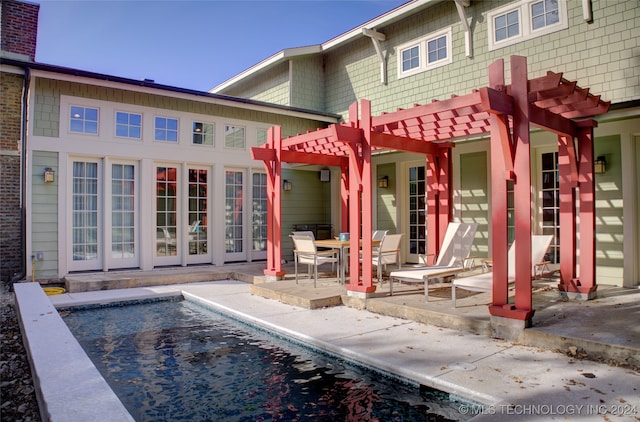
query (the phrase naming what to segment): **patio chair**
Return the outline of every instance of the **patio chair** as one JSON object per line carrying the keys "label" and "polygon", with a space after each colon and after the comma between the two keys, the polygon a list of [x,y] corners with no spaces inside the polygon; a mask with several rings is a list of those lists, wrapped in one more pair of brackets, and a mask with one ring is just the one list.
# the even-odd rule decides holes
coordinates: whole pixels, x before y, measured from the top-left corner
{"label": "patio chair", "polygon": [[392,264],[397,264],[399,269],[401,268],[400,257],[400,242],[403,235],[401,234],[392,234],[390,235],[385,235],[382,240],[378,248],[373,252],[372,259],[372,265],[377,267],[377,277],[379,281],[382,281],[382,274],[387,265]]}
{"label": "patio chair", "polygon": [[[303,264],[307,264],[308,268],[308,274],[310,275],[312,265],[314,269],[314,288],[317,284],[318,274],[318,266],[327,263],[332,263],[332,271],[339,260],[335,250],[321,251],[317,250],[312,236],[306,235],[291,235],[294,245],[294,263],[296,284],[298,284],[298,263]],[[337,271],[335,276],[338,277]]]}
{"label": "patio chair", "polygon": [[[493,287],[493,273],[491,271],[472,276],[457,278],[452,281],[452,291],[451,289],[453,307],[456,307],[456,288],[476,292],[491,292]],[[544,257],[554,236],[550,235],[532,235],[531,246],[532,269],[531,274],[533,279],[536,275],[536,268],[539,264],[544,262]],[[515,282],[515,240],[510,247],[508,253],[508,283],[511,284]]]}
{"label": "patio chair", "polygon": [[[389,230],[374,230],[372,234],[372,240],[374,241],[378,241],[382,242],[382,241],[387,234]],[[372,247],[373,252],[376,253],[379,247],[379,245]]]}
{"label": "patio chair", "polygon": [[416,268],[394,271],[390,273],[390,295],[393,295],[393,281],[396,280],[409,283],[424,283],[425,301],[428,301],[428,295],[429,281],[434,278],[441,278],[455,275],[470,268],[465,264],[469,256],[477,228],[477,223],[463,223],[451,222],[448,226],[441,247],[440,252],[434,265],[423,266]]}

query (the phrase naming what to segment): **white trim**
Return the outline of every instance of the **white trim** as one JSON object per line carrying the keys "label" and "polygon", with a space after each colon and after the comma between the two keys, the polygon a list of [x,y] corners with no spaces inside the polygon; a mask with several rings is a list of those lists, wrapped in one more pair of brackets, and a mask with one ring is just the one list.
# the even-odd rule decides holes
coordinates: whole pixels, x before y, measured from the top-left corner
{"label": "white trim", "polygon": [[[452,26],[428,34],[420,38],[407,42],[396,47],[397,65],[397,77],[400,79],[431,70],[453,63]],[[447,54],[445,58],[430,63],[428,60],[428,43],[446,36],[446,50]],[[402,53],[405,51],[418,46],[419,56],[419,66],[403,72],[403,62]]]}
{"label": "white trim", "polygon": [[[558,0],[558,4],[559,22],[536,30],[532,29],[532,22],[530,10],[532,4],[537,3],[544,0],[521,0],[490,11],[486,13],[488,45],[490,51],[498,49],[532,39],[568,28],[568,16],[566,0]],[[519,11],[519,34],[515,36],[499,41],[495,41],[495,17],[502,15],[515,10]]]}

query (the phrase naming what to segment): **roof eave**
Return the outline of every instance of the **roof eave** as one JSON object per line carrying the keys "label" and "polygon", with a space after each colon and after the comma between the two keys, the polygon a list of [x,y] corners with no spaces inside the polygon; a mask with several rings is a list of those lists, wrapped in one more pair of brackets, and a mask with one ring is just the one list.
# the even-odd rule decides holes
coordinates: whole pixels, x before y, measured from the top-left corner
{"label": "roof eave", "polygon": [[279,52],[209,90],[212,93],[217,93],[224,90],[249,77],[265,70],[290,58],[306,54],[320,54],[358,38],[364,37],[362,30],[363,28],[372,29],[393,23],[418,10],[439,3],[444,0],[413,0],[397,7],[361,25],[331,39],[320,45],[314,46],[317,50],[313,52],[297,53],[298,48],[285,49]]}

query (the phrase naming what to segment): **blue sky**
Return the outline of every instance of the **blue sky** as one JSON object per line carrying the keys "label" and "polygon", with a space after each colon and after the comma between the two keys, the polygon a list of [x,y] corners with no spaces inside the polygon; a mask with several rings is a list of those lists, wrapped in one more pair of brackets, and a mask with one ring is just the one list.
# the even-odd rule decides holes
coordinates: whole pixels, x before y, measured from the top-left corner
{"label": "blue sky", "polygon": [[284,49],[322,43],[388,11],[408,1],[406,0],[300,0],[278,1],[266,0],[250,1],[246,0],[224,1],[215,0],[183,1],[131,0],[125,1],[61,0],[35,0],[40,6],[38,41],[36,56],[38,62],[135,79],[152,79],[158,83],[184,88],[206,91],[266,58]]}

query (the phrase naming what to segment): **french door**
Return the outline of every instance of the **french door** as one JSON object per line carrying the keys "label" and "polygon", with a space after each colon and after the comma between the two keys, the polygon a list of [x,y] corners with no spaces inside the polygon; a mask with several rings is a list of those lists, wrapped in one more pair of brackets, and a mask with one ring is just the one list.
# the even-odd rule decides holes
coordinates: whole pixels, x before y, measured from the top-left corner
{"label": "french door", "polygon": [[111,228],[106,231],[110,236],[110,255],[109,268],[134,268],[139,266],[138,233],[137,198],[137,165],[133,163],[119,162],[114,162],[107,166],[110,171],[109,175],[111,196],[107,198],[111,205],[105,204],[105,209],[111,211],[110,219],[106,222]]}
{"label": "french door", "polygon": [[71,184],[70,207],[71,211],[70,238],[70,245],[71,253],[69,257],[68,264],[70,271],[88,271],[102,269],[102,228],[100,224],[102,219],[101,206],[101,179],[100,175],[102,170],[101,162],[97,160],[74,160],[71,164]]}
{"label": "french door", "polygon": [[407,165],[404,172],[406,191],[405,199],[406,203],[404,208],[406,211],[405,217],[404,232],[407,233],[406,240],[408,244],[406,261],[412,263],[420,263],[419,256],[427,253],[427,216],[426,193],[426,165],[416,163]]}
{"label": "french door", "polygon": [[181,227],[178,224],[178,214],[179,208],[178,199],[180,178],[179,167],[176,165],[167,164],[169,165],[158,164],[155,168],[155,224],[156,240],[154,265],[177,265],[181,264],[181,257],[182,249],[180,240],[182,233]]}
{"label": "french door", "polygon": [[225,262],[249,261],[266,259],[267,237],[267,177],[264,172],[250,171],[243,169],[225,169]]}
{"label": "french door", "polygon": [[188,186],[187,193],[187,201],[188,225],[186,230],[188,247],[186,252],[188,253],[187,263],[200,263],[211,262],[209,213],[209,188],[210,182],[209,177],[210,173],[208,169],[204,168],[191,167],[187,169],[187,182]]}

